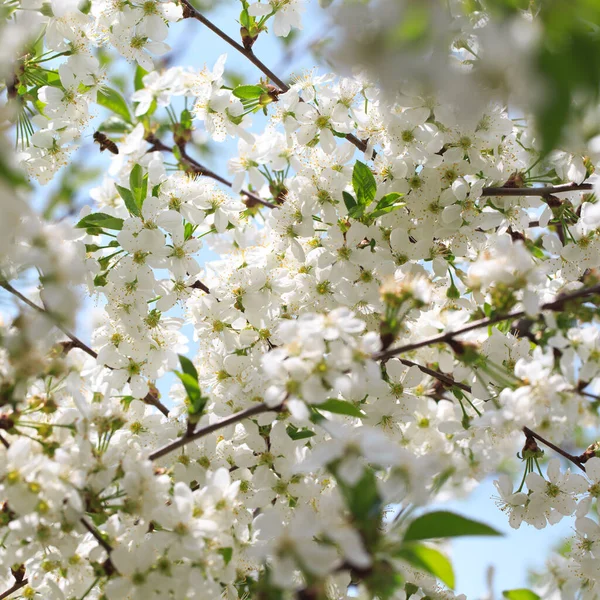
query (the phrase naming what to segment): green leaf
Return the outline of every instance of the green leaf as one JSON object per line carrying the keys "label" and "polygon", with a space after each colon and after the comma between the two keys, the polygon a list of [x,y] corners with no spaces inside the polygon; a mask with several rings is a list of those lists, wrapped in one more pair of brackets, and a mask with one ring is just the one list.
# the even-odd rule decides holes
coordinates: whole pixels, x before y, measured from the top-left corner
{"label": "green leaf", "polygon": [[305,428],[303,429],[299,429],[291,424],[286,427],[286,431],[291,439],[296,441],[297,440],[307,439],[316,435],[315,432]]}
{"label": "green leaf", "polygon": [[233,554],[233,549],[230,547],[224,547],[226,548],[221,548],[217,551],[223,556],[226,566],[231,561]]}
{"label": "green leaf", "polygon": [[509,600],[540,600],[540,596],[528,589],[524,588],[518,588],[520,589],[506,590],[502,592],[503,596]]}
{"label": "green leaf", "polygon": [[104,287],[107,283],[107,273],[102,273],[95,276],[93,282],[95,287]]}
{"label": "green leaf", "polygon": [[193,406],[200,400],[201,396],[201,391],[198,382],[195,378],[188,374],[175,371],[175,373],[180,380],[183,384],[187,394]]}
{"label": "green leaf", "polygon": [[127,122],[131,123],[132,121],[129,109],[125,100],[119,92],[111,88],[104,87],[97,93],[97,103],[112,111],[112,112],[121,117]]}
{"label": "green leaf", "polygon": [[178,355],[181,366],[183,372],[189,375],[198,381],[198,374],[196,369],[191,360],[183,355]]}
{"label": "green leaf", "polygon": [[111,133],[129,133],[131,130],[131,125],[125,121],[121,118],[113,115],[109,117],[99,125],[98,130],[101,131]]}
{"label": "green leaf", "polygon": [[367,165],[357,160],[353,170],[352,183],[357,199],[359,205],[366,208],[374,199],[376,195],[377,187],[375,179],[371,171]]}
{"label": "green leaf", "polygon": [[353,497],[349,505],[349,507],[354,517],[360,520],[370,519],[373,517],[378,517],[381,509],[382,502],[378,492],[377,481],[373,473],[372,469],[366,467],[363,476],[353,488]]}
{"label": "green leaf", "polygon": [[193,119],[192,115],[190,111],[186,109],[185,109],[181,112],[180,121],[182,127],[188,130],[192,129],[192,123]]}
{"label": "green leaf", "polygon": [[136,164],[130,174],[130,188],[134,199],[137,206],[141,208],[146,197],[148,184],[148,175],[143,173],[143,169],[140,164]]}
{"label": "green leaf", "polygon": [[254,99],[260,97],[264,93],[264,89],[260,86],[254,85],[243,85],[239,86],[233,90],[233,95],[241,99]]}
{"label": "green leaf", "polygon": [[465,536],[499,536],[503,534],[487,525],[448,511],[434,511],[423,515],[410,523],[403,540],[407,541]]}
{"label": "green leaf", "polygon": [[119,185],[115,184],[117,189],[127,208],[130,213],[136,216],[140,217],[141,213],[140,208],[136,202],[135,198],[130,190]]}
{"label": "green leaf", "polygon": [[136,164],[131,171],[129,180],[130,182],[130,188],[133,193],[142,186],[143,174],[143,170],[140,164]]}
{"label": "green leaf", "polygon": [[393,553],[395,557],[400,558],[417,568],[433,575],[453,590],[455,584],[455,580],[453,568],[449,559],[442,553],[436,549],[422,544],[405,544]]}
{"label": "green leaf", "polygon": [[121,230],[123,225],[123,219],[103,213],[92,213],[82,218],[75,226],[77,228],[82,228],[86,229],[91,227],[95,227],[116,230]]}
{"label": "green leaf", "polygon": [[137,91],[144,88],[143,77],[149,73],[144,69],[141,66],[137,65],[134,78],[134,85],[135,91]]}
{"label": "green leaf", "polygon": [[386,208],[392,206],[396,201],[396,200],[403,195],[399,193],[393,192],[382,197],[377,203],[375,209],[378,210]]}
{"label": "green leaf", "polygon": [[355,199],[352,195],[347,192],[343,191],[342,193],[345,205],[347,207],[348,211],[350,211],[356,207],[357,203]]}
{"label": "green leaf", "polygon": [[241,11],[240,18],[240,24],[244,27],[248,29],[250,28],[250,18],[248,13],[246,9],[245,9]]}
{"label": "green leaf", "polygon": [[365,414],[351,403],[347,401],[331,398],[315,406],[320,410],[325,410],[332,413],[346,415],[361,418],[365,416]]}

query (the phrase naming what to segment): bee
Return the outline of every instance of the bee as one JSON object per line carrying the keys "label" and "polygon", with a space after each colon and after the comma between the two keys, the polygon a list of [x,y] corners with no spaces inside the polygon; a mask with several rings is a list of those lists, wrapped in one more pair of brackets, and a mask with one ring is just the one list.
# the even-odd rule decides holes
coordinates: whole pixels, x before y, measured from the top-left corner
{"label": "bee", "polygon": [[120,154],[117,145],[104,134],[97,130],[93,135],[93,140],[100,145],[100,151],[102,152],[107,149],[114,154]]}

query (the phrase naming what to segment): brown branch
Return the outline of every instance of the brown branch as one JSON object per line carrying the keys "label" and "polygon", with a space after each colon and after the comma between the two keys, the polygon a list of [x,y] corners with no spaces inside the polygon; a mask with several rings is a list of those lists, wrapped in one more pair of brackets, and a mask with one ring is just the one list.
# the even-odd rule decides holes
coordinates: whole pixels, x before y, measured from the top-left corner
{"label": "brown branch", "polygon": [[170,416],[169,415],[169,409],[160,401],[159,396],[159,391],[154,385],[150,384],[150,389],[148,393],[142,400],[143,402],[156,408],[166,417]]}
{"label": "brown branch", "polygon": [[87,531],[92,534],[92,535],[103,549],[110,555],[113,549],[111,545],[104,539],[98,530],[89,523],[86,519],[82,517],[80,521]]}
{"label": "brown branch", "polygon": [[0,281],[0,286],[17,297],[20,300],[36,311],[47,316],[59,330],[63,332],[71,341],[74,347],[82,350],[94,358],[97,358],[97,353],[83,342],[60,323],[59,318],[46,309],[36,304],[30,300],[6,281]]}
{"label": "brown branch", "polygon": [[[211,178],[232,189],[232,182],[224,178],[198,162],[187,154],[184,144],[179,144],[178,147],[181,153],[182,162],[186,164],[189,169],[194,173],[203,176]],[[157,138],[152,133],[145,138],[152,146],[149,151],[158,151],[173,152],[173,148],[170,147]],[[278,206],[263,199],[251,192],[246,190],[240,190],[241,195],[248,197],[247,205],[250,203],[257,203],[272,209]]]}
{"label": "brown branch", "polygon": [[271,411],[276,412],[281,411],[281,406],[277,407],[270,407],[263,403],[260,403],[231,415],[212,424],[202,428],[189,435],[185,434],[181,437],[157,450],[150,454],[150,460],[155,460],[191,442],[201,438],[215,431],[253,416]]}
{"label": "brown branch", "polygon": [[[440,343],[451,343],[455,337],[474,330],[508,320],[512,320],[523,316],[527,313],[523,310],[512,311],[512,312],[478,320],[456,330],[439,334],[426,339],[374,354],[373,360],[386,360],[393,356],[428,346]],[[555,311],[562,310],[566,302],[584,297],[590,295],[596,294],[600,292],[600,283],[588,288],[581,288],[571,293],[561,294],[553,301],[542,305],[541,310],[550,310]]]}
{"label": "brown branch", "polygon": [[[44,314],[54,322],[52,323],[72,341],[68,343],[74,347],[82,350],[94,358],[97,358],[98,354],[67,329],[61,325],[57,318],[45,308],[41,307],[30,300],[22,294],[6,281],[0,281],[0,286],[17,297],[19,299],[33,309],[42,314]],[[163,415],[168,416],[169,411],[158,399],[158,397],[154,396],[150,393],[142,400],[146,403],[156,407]]]}
{"label": "brown branch", "polygon": [[593,184],[578,184],[570,183],[557,186],[533,187],[522,188],[500,187],[489,187],[483,188],[481,195],[486,197],[491,196],[538,196],[542,197],[561,193],[565,193],[574,191],[589,190],[593,190]]}
{"label": "brown branch", "polygon": [[183,14],[184,18],[193,18],[199,21],[245,57],[251,62],[265,75],[278,86],[282,92],[286,92],[291,88],[280,79],[263,63],[255,55],[250,48],[248,49],[241,45],[215,25],[192,6],[188,0],[180,0],[184,7]]}
{"label": "brown branch", "polygon": [[[193,18],[199,21],[207,27],[251,62],[265,75],[280,88],[279,93],[285,93],[291,88],[286,84],[261,61],[256,57],[251,48],[246,48],[229,36],[205,17],[191,5],[188,0],[180,0],[184,7],[184,18]],[[363,152],[367,151],[367,142],[358,138],[352,134],[346,134],[346,139],[352,143],[357,148]],[[375,158],[376,154],[374,150],[371,158]]]}
{"label": "brown branch", "polygon": [[578,467],[585,472],[586,470],[582,463],[581,458],[577,456],[571,454],[567,452],[561,448],[550,442],[538,434],[527,427],[523,427],[523,431],[525,435],[529,438],[533,438],[537,440],[550,448],[565,458],[570,461]]}
{"label": "brown branch", "polygon": [[28,584],[28,579],[26,578],[19,581],[15,582],[12,587],[7,590],[1,594],[0,595],[0,600],[7,598],[12,594],[20,589],[24,587]]}
{"label": "brown branch", "polygon": [[399,359],[402,364],[410,367],[415,366],[424,373],[438,380],[444,384],[451,387],[457,387],[464,391],[471,392],[471,387],[461,382],[457,382],[454,378],[439,371],[434,370],[427,367],[406,359]]}

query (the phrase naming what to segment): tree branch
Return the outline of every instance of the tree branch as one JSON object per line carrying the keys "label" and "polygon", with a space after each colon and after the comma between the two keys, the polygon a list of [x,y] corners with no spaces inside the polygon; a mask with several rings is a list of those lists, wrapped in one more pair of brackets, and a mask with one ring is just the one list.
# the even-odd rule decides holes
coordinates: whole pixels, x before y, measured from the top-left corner
{"label": "tree branch", "polygon": [[23,580],[15,582],[12,587],[7,590],[1,594],[0,595],[0,600],[7,598],[12,594],[20,589],[24,587],[28,584],[28,580],[27,578],[23,579]]}
{"label": "tree branch", "polygon": [[251,49],[247,49],[232,38],[215,25],[192,6],[188,0],[180,0],[184,7],[183,18],[193,18],[197,20],[207,27],[251,62],[265,75],[279,87],[281,91],[285,92],[289,90],[289,86],[280,79],[263,63],[255,56]]}
{"label": "tree branch", "polygon": [[202,428],[189,435],[185,434],[176,440],[151,453],[149,457],[150,460],[155,460],[191,442],[201,438],[213,432],[232,424],[236,423],[252,416],[272,411],[277,412],[281,410],[281,407],[270,407],[263,403],[261,403],[233,414],[212,424]]}
{"label": "tree branch", "polygon": [[570,461],[586,473],[586,470],[582,463],[580,457],[575,456],[567,452],[541,436],[527,427],[523,427],[523,431],[526,436],[533,438],[537,440],[550,448],[565,458]]}
{"label": "tree branch", "polygon": [[0,280],[0,286],[15,296],[24,303],[41,314],[45,314],[53,323],[55,327],[56,327],[66,335],[70,339],[74,346],[82,350],[94,358],[97,358],[97,353],[83,342],[66,328],[61,325],[58,318],[46,309],[36,304],[30,300],[6,281]]}
{"label": "tree branch", "polygon": [[[186,163],[191,171],[199,175],[211,178],[232,189],[232,182],[217,174],[198,162],[187,154],[184,144],[178,145],[181,154],[182,162]],[[173,149],[164,143],[153,135],[149,135],[145,139],[154,146],[149,151],[158,151],[173,152]],[[241,195],[248,197],[250,202],[257,203],[272,209],[277,207],[277,205],[262,199],[255,194],[246,190],[240,190]]]}
{"label": "tree branch", "polygon": [[92,534],[92,535],[97,541],[102,548],[110,555],[113,549],[112,547],[92,525],[88,523],[86,519],[82,517],[80,521],[87,531]]}
{"label": "tree branch", "polygon": [[593,190],[593,185],[584,183],[580,184],[570,183],[557,186],[533,187],[522,188],[500,187],[489,187],[483,188],[481,195],[486,197],[493,196],[538,196],[542,197],[562,193],[584,190]]}
{"label": "tree branch", "polygon": [[411,367],[413,366],[418,368],[424,373],[438,380],[446,385],[451,387],[454,386],[464,391],[471,392],[471,387],[461,382],[457,382],[454,378],[439,371],[434,370],[427,367],[406,359],[399,359],[402,364]]}
{"label": "tree branch", "polygon": [[[57,318],[50,312],[46,309],[36,304],[30,300],[6,281],[0,281],[0,286],[17,297],[17,298],[36,311],[47,316],[60,331],[61,331],[70,339],[73,346],[82,350],[92,357],[96,359],[98,354],[67,329],[61,325]],[[149,392],[142,401],[157,408],[163,415],[168,417],[169,411],[157,398]]]}
{"label": "tree branch", "polygon": [[[449,343],[456,337],[470,331],[491,325],[504,321],[519,318],[526,314],[524,310],[517,310],[509,313],[501,314],[491,317],[478,320],[471,323],[459,329],[453,331],[449,331],[426,339],[381,352],[373,355],[373,360],[386,360],[393,356],[418,349],[423,347],[441,343]],[[542,305],[541,310],[549,310],[553,311],[562,310],[566,302],[584,297],[590,295],[596,294],[600,292],[600,283],[588,288],[581,288],[573,292],[559,295],[554,301]]]}

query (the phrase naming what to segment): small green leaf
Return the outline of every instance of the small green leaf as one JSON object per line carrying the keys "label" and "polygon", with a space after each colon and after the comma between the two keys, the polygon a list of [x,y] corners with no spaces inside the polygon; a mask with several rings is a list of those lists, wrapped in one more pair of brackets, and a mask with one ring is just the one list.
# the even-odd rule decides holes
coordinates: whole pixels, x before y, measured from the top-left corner
{"label": "small green leaf", "polygon": [[136,164],[130,174],[130,188],[134,199],[137,206],[141,208],[146,197],[148,184],[148,175],[143,173],[143,169],[140,164]]}
{"label": "small green leaf", "polygon": [[125,121],[121,118],[113,115],[109,117],[99,125],[98,130],[101,131],[111,133],[129,133],[131,130],[131,125]]}
{"label": "small green leaf", "polygon": [[186,109],[184,109],[181,113],[180,120],[181,126],[187,130],[193,129],[192,128],[192,119],[193,119],[192,115],[190,111]]}
{"label": "small green leaf", "polygon": [[448,511],[434,511],[423,515],[414,520],[409,526],[403,539],[407,541],[465,536],[499,536],[503,534],[487,525]]}
{"label": "small green leaf", "polygon": [[121,230],[123,225],[123,219],[103,213],[92,213],[82,218],[75,226],[77,228],[104,228],[114,230]]}
{"label": "small green leaf", "polygon": [[371,171],[367,165],[357,160],[353,170],[352,183],[357,199],[359,205],[366,208],[374,199],[376,195],[377,187],[375,179]]}
{"label": "small green leaf", "polygon": [[144,88],[143,77],[149,73],[139,65],[138,65],[135,72],[134,81],[134,85],[135,91],[137,91]]}
{"label": "small green leaf", "polygon": [[181,366],[183,372],[189,375],[198,381],[198,374],[196,369],[191,360],[186,357],[182,355],[178,355]]}
{"label": "small green leaf", "polygon": [[528,589],[524,588],[519,588],[521,589],[506,590],[502,592],[503,596],[509,600],[540,600],[540,596]]}
{"label": "small green leaf", "polygon": [[455,580],[453,568],[451,563],[447,557],[435,548],[421,544],[403,544],[400,548],[393,553],[395,557],[400,558],[417,568],[433,575],[453,590],[455,584]]}
{"label": "small green leaf", "polygon": [[342,193],[345,205],[347,207],[348,211],[350,211],[356,207],[357,203],[355,199],[352,195],[347,192],[343,191]]}
{"label": "small green leaf", "polygon": [[226,565],[231,561],[233,554],[233,549],[230,547],[226,547],[224,548],[220,548],[218,551],[222,556],[224,560]]}
{"label": "small green leaf", "polygon": [[193,407],[201,397],[201,391],[198,382],[195,378],[188,374],[175,371],[175,373],[180,380],[183,384],[189,399]]}
{"label": "small green leaf", "polygon": [[392,206],[396,201],[396,200],[403,195],[399,193],[393,192],[384,196],[378,201],[376,205],[375,210],[380,210]]}
{"label": "small green leaf", "polygon": [[286,427],[286,431],[291,439],[296,441],[309,438],[315,436],[315,432],[305,428],[303,429],[299,429],[291,424]]}
{"label": "small green leaf", "polygon": [[125,100],[119,92],[111,88],[104,87],[97,93],[97,103],[123,118],[127,122],[131,123],[132,121],[129,109]]}
{"label": "small green leaf", "polygon": [[140,217],[141,213],[140,208],[136,202],[135,198],[130,190],[119,185],[115,184],[117,189],[127,208],[130,213],[136,216]]}
{"label": "small green leaf", "polygon": [[264,89],[260,86],[254,85],[243,85],[239,86],[233,90],[233,95],[241,99],[253,99],[258,98],[264,93]]}
{"label": "small green leaf", "polygon": [[332,413],[346,415],[361,418],[365,416],[365,414],[351,403],[347,401],[331,398],[315,406],[320,410],[325,410]]}
{"label": "small green leaf", "polygon": [[104,287],[107,283],[107,273],[102,273],[95,276],[93,282],[95,287]]}

